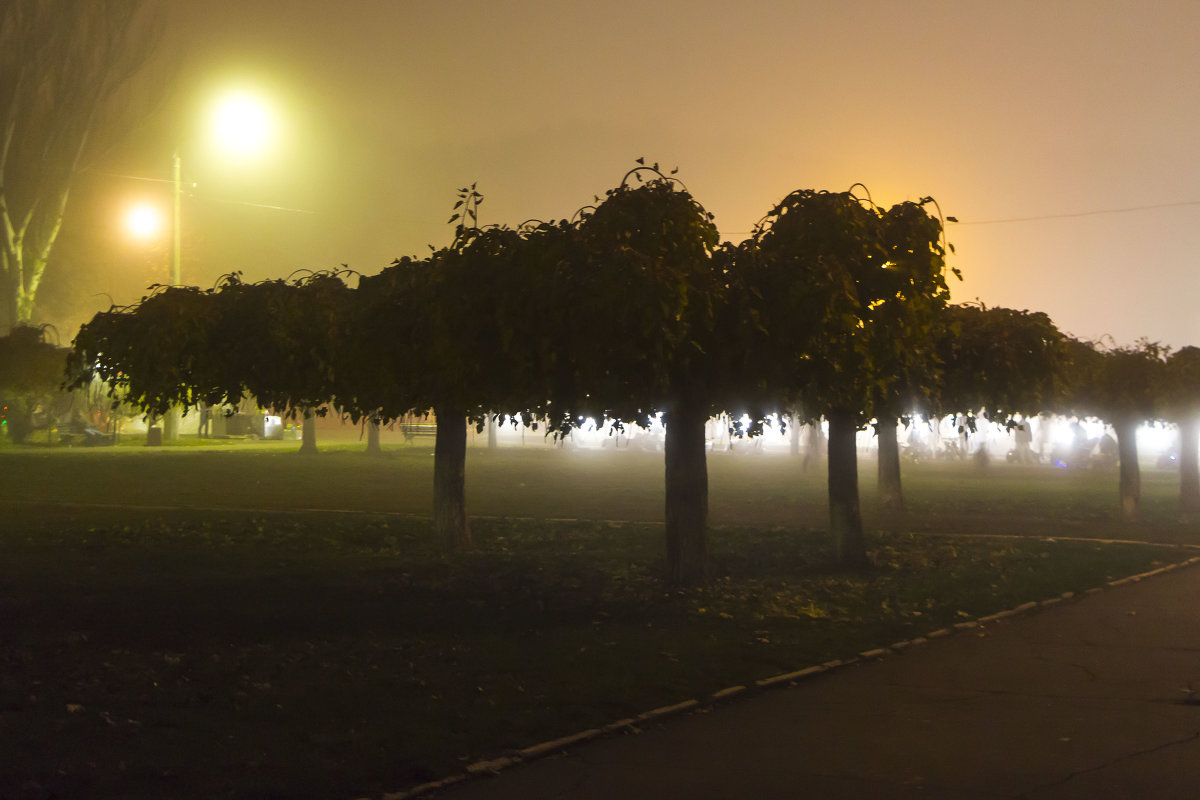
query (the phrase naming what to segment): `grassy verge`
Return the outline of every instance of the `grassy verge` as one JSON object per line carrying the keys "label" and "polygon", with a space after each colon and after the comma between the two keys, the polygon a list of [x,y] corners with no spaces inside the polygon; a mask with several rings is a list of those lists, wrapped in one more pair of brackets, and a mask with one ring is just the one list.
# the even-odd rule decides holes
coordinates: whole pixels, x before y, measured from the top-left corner
{"label": "grassy verge", "polygon": [[[378,458],[367,457],[359,443],[328,447],[317,457],[298,456],[295,443],[272,442],[198,447],[62,449],[0,448],[0,499],[55,503],[65,500],[104,504],[271,509],[331,509],[429,515],[432,503],[432,447],[394,445]],[[907,511],[895,515],[879,511],[875,503],[874,461],[860,465],[865,525],[874,530],[1116,538],[1200,543],[1198,519],[1179,514],[1179,475],[1172,471],[1143,469],[1141,521],[1128,524],[1119,514],[1117,473],[1062,470],[1051,467],[996,464],[985,471],[961,461],[904,465]],[[634,451],[579,451],[536,447],[470,450],[467,460],[467,503],[473,516],[600,519],[661,522],[663,511],[663,454]],[[799,457],[746,454],[714,454],[709,457],[711,519],[715,525],[820,528],[827,524],[826,483],[821,470],[804,471]]]}
{"label": "grassy verge", "polygon": [[[461,768],[465,762],[741,683],[917,635],[954,622],[1143,570],[1176,554],[1155,547],[872,533],[876,567],[865,574],[832,571],[827,540],[821,531],[731,526],[714,531],[712,547],[717,579],[706,589],[667,591],[661,582],[661,527],[648,523],[475,520],[478,550],[450,560],[437,553],[428,522],[394,515],[181,510],[61,509],[13,505],[0,538],[0,792],[2,797],[346,798],[381,794]],[[60,496],[99,479],[91,474],[74,486],[59,480]]]}

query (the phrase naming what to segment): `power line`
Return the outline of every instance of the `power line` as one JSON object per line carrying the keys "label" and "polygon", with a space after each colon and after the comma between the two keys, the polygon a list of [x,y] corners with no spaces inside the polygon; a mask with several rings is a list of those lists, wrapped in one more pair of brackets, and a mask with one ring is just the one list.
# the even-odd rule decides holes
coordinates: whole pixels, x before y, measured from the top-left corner
{"label": "power line", "polygon": [[947,221],[961,225],[982,225],[1027,222],[1053,219],[1072,218],[1143,211],[1179,207],[1200,205],[1200,200],[1148,205],[1068,213],[1050,214],[1036,216],[987,220],[974,220],[960,221],[953,217],[947,217]]}
{"label": "power line", "polygon": [[107,177],[111,177],[129,180],[148,182],[171,184],[175,182],[169,178],[157,178],[135,175],[116,173],[87,168],[80,171],[92,174]]}
{"label": "power line", "polygon": [[[221,198],[205,197],[205,201],[233,205],[238,205],[304,214],[316,214],[313,210],[288,207]],[[92,169],[85,169],[88,173],[104,176],[146,182],[171,184],[175,182],[171,179],[156,178],[101,171]],[[185,188],[193,190],[197,187],[195,183],[185,184]]]}
{"label": "power line", "polygon": [[312,210],[288,207],[266,204],[220,198],[202,198],[210,202],[213,202],[232,205],[238,205],[305,214],[314,214],[318,212]]}

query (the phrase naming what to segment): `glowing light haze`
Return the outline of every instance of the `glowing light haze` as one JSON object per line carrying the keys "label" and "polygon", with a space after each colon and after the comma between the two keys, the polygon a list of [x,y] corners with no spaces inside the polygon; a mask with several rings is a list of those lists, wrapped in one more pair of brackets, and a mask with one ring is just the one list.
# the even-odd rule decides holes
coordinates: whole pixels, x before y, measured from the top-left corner
{"label": "glowing light haze", "polygon": [[229,156],[239,158],[250,158],[260,155],[270,144],[276,133],[276,123],[264,100],[245,90],[239,90],[220,97],[212,110],[211,131],[215,144]]}
{"label": "glowing light haze", "polygon": [[164,223],[163,214],[157,206],[149,203],[141,203],[130,207],[125,211],[124,222],[126,229],[131,236],[138,240],[151,240],[163,234],[164,230]]}
{"label": "glowing light haze", "polygon": [[[169,52],[186,51],[185,65],[162,105],[113,160],[112,172],[162,173],[176,142],[201,135],[195,122],[201,96],[223,83],[240,82],[276,103],[286,116],[286,141],[275,144],[268,163],[253,158],[237,168],[184,154],[197,188],[186,209],[184,281],[206,284],[234,268],[256,279],[345,263],[365,273],[447,241],[455,189],[475,181],[485,196],[480,222],[508,224],[567,216],[615,183],[639,155],[674,168],[729,238],[738,240],[784,194],[794,188],[844,189],[861,180],[882,205],[932,194],[959,223],[947,226],[965,282],[953,287],[955,298],[1045,311],[1069,333],[1129,343],[1142,335],[1174,345],[1199,344],[1200,164],[1194,154],[1200,138],[1200,4],[1191,0],[1096,0],[765,2],[428,2],[281,0],[164,0],[171,8]],[[81,317],[97,309],[70,305],[60,282],[60,311]],[[105,182],[92,175],[86,197],[100,204]],[[135,296],[148,281],[129,274],[122,290]],[[314,214],[268,210],[247,203],[311,210]]]}

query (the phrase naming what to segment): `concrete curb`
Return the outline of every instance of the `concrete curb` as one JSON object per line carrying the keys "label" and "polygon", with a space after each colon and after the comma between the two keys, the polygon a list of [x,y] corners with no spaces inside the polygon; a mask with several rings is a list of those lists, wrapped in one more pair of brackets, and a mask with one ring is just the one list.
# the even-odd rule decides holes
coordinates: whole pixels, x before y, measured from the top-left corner
{"label": "concrete curb", "polygon": [[634,718],[637,723],[644,723],[659,720],[665,717],[673,715],[700,707],[700,701],[695,699],[691,699],[672,705],[658,708],[639,714]]}
{"label": "concrete curb", "polygon": [[824,665],[817,665],[755,681],[756,688],[765,688],[790,683],[794,681],[801,680],[807,677],[825,672],[831,668]]}
{"label": "concrete curb", "polygon": [[[553,752],[597,737],[602,734],[602,729],[597,728],[583,731],[553,740],[528,747],[516,752],[515,756],[522,760],[532,760]],[[467,771],[472,771],[470,766]]]}
{"label": "concrete curb", "polygon": [[[945,627],[912,639],[861,652],[856,657],[834,660],[757,680],[751,686],[743,685],[729,686],[702,699],[692,699],[644,712],[635,716],[531,746],[494,759],[477,761],[467,766],[463,772],[401,792],[383,794],[381,800],[410,800],[478,777],[495,775],[508,768],[561,752],[581,743],[619,733],[636,733],[640,724],[660,721],[671,716],[712,707],[720,703],[768,690],[784,688],[843,667],[898,655],[912,647],[961,632],[985,627],[990,623],[1027,614],[1114,588],[1134,583],[1184,567],[1200,564],[1200,555],[1150,571],[1106,582],[1103,586],[1090,588],[1081,593],[1068,592],[1039,602],[1027,602],[1010,609]],[[1169,545],[1176,550],[1200,550],[1200,545]]]}

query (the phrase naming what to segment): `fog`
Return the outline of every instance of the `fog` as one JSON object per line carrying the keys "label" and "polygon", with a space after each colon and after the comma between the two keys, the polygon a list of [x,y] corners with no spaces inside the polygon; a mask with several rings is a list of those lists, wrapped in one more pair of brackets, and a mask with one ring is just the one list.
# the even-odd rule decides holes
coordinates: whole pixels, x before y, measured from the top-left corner
{"label": "fog", "polygon": [[[1200,278],[1192,266],[1200,245],[1200,164],[1192,155],[1200,133],[1200,52],[1194,45],[1200,10],[1196,3],[1013,2],[1002,4],[891,3],[807,4],[693,2],[565,4],[531,0],[514,4],[287,0],[159,0],[171,13],[157,74],[171,76],[165,95],[118,143],[90,157],[74,191],[61,244],[45,280],[39,318],[67,332],[110,302],[129,303],[166,275],[166,244],[128,242],[114,223],[129,202],[168,192],[172,152],[180,150],[186,187],[183,223],[183,282],[207,287],[233,269],[253,280],[286,276],[297,268],[347,265],[366,274],[450,239],[446,219],[457,188],[475,181],[486,196],[481,223],[515,225],[528,218],[565,218],[613,185],[639,155],[680,169],[680,176],[730,239],[739,240],[773,203],[796,187],[842,190],[861,180],[882,205],[932,194],[957,223],[947,231],[966,281],[953,284],[954,299],[1046,311],[1065,332],[1129,343],[1142,335],[1177,347],[1200,341],[1193,305]],[[228,85],[254,86],[275,104],[278,136],[266,157],[233,165],[209,148],[202,119],[211,94]]]}
{"label": "fog", "polygon": [[[992,421],[985,415],[949,415],[932,419],[916,415],[897,424],[902,463],[931,462],[971,465],[998,463],[1040,465],[1059,469],[1116,467],[1116,435],[1112,426],[1097,418],[1045,414]],[[625,452],[662,453],[665,430],[660,415],[651,419],[648,428],[589,418],[564,436],[547,435],[545,424],[524,425],[507,415],[481,430],[468,426],[469,447],[539,450],[618,457]],[[762,457],[789,471],[795,464],[785,457],[800,457],[810,467],[824,459],[828,423],[792,425],[776,416],[771,417],[758,437],[739,436],[728,415],[710,418],[706,428],[706,449],[711,460],[727,457]],[[1178,427],[1169,423],[1148,420],[1137,428],[1138,458],[1144,465],[1170,469],[1177,465],[1179,442]],[[434,418],[417,415],[381,426],[381,444],[387,446],[433,447]],[[319,443],[342,445],[365,440],[365,426],[331,414],[317,420]],[[877,460],[877,439],[873,425],[857,433],[859,464]],[[266,426],[285,429],[280,438],[299,441],[298,422],[268,415]],[[1021,462],[1018,428],[1029,425],[1029,460]],[[124,435],[140,435],[145,429],[143,421],[126,421]],[[186,417],[181,428],[184,433],[195,433],[196,414]]]}

